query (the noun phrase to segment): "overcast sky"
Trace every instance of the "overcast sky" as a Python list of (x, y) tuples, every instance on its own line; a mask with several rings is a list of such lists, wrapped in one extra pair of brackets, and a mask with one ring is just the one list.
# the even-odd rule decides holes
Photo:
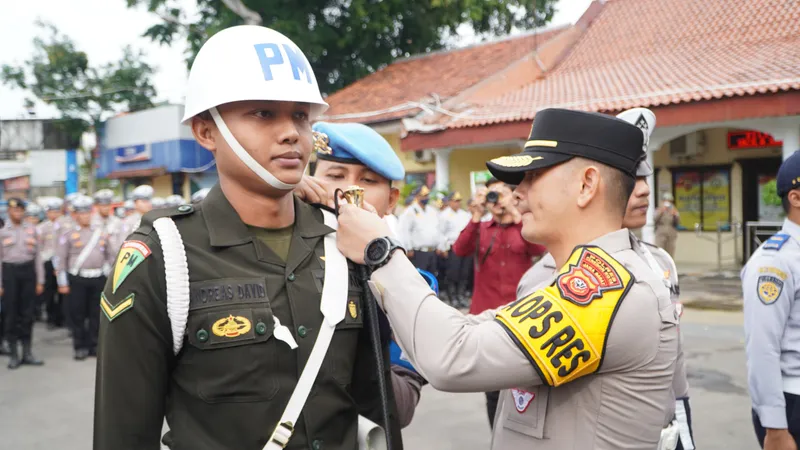
[[(33, 50), (32, 40), (40, 30), (33, 23), (38, 18), (53, 24), (63, 33), (71, 37), (79, 48), (87, 53), (91, 65), (118, 60), (122, 47), (128, 45), (145, 50), (148, 62), (158, 68), (154, 80), (158, 95), (157, 101), (166, 100), (175, 103), (182, 103), (187, 73), (184, 61), (184, 46), (181, 41), (170, 47), (162, 47), (140, 36), (148, 27), (161, 20), (143, 9), (127, 9), (125, 0), (28, 0), (13, 2), (13, 7), (0, 8), (0, 64), (19, 63), (27, 59)], [(25, 116), (23, 102), (27, 93), (0, 85), (0, 119), (9, 119)], [(587, 8), (592, 0), (561, 0), (558, 5), (559, 10), (551, 25), (574, 23)], [(58, 113), (48, 105), (37, 104), (36, 112), (41, 117), (55, 117)], [(180, 0), (183, 4), (192, 5), (196, 4), (195, 0)]]

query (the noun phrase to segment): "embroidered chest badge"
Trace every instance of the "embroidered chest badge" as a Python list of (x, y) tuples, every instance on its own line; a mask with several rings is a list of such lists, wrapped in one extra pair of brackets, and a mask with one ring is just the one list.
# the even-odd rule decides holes
[(511, 390), (514, 400), (515, 408), (519, 413), (523, 413), (527, 410), (531, 403), (535, 398), (535, 393), (520, 389), (513, 389)]
[(212, 332), (217, 336), (230, 338), (234, 338), (249, 332), (252, 326), (250, 321), (246, 317), (230, 315), (218, 320), (212, 325)]

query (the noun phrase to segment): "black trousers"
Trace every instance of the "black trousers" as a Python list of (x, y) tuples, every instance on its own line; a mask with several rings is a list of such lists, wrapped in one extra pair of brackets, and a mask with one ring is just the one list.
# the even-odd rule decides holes
[(446, 268), (444, 275), (445, 282), (447, 289), (457, 293), (465, 293), (467, 290), (469, 279), (469, 274), (472, 264), (472, 257), (460, 257), (451, 251), (448, 255), (446, 262)]
[(412, 262), (416, 268), (427, 271), (435, 275), (437, 274), (438, 270), (438, 257), (435, 252), (431, 251), (430, 252), (414, 251), (414, 255), (412, 259)]
[(3, 322), (4, 338), (11, 343), (30, 340), (31, 338), (36, 302), (35, 290), (36, 278), (34, 262), (16, 264), (12, 263), (3, 263), (2, 273), (4, 294), (2, 298)]
[(44, 263), (45, 277), (44, 291), (42, 295), (44, 306), (47, 316), (47, 323), (56, 326), (62, 326), (64, 322), (64, 311), (62, 305), (62, 296), (57, 291), (57, 282), (52, 261), (49, 260)]
[(88, 278), (69, 275), (70, 291), (68, 302), (70, 318), (72, 326), (74, 349), (96, 350), (99, 325), (99, 310), (100, 298), (106, 281), (106, 277)]
[[(797, 445), (800, 446), (800, 396), (788, 393), (784, 393), (786, 408), (786, 415), (789, 433), (792, 435)], [(756, 412), (753, 409), (752, 414), (752, 418), (754, 425), (756, 435), (760, 445), (763, 449), (766, 430), (761, 424)]]
[(486, 399), (487, 413), (489, 420), (490, 428), (493, 429), (496, 411), (499, 399), (500, 391), (494, 391), (490, 392), (485, 392)]

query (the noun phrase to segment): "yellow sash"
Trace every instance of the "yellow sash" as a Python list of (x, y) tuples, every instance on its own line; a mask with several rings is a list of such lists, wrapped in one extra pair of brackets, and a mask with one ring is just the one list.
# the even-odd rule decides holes
[(545, 383), (551, 386), (558, 386), (597, 371), (602, 363), (607, 336), (615, 315), (633, 280), (633, 276), (628, 270), (599, 247), (577, 247), (552, 285), (538, 290), (527, 297), (520, 299), (497, 312), (496, 319), (530, 360)]

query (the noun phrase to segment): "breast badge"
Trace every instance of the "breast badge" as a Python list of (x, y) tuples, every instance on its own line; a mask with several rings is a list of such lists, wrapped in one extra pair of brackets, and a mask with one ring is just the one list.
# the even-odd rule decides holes
[(535, 398), (535, 394), (521, 389), (512, 389), (511, 392), (514, 399), (514, 404), (517, 411), (521, 414), (527, 410), (531, 403)]
[(216, 336), (230, 338), (234, 338), (240, 336), (249, 332), (251, 328), (251, 322), (246, 317), (230, 315), (218, 320), (212, 325), (212, 331)]
[(757, 291), (759, 299), (766, 305), (774, 303), (779, 297), (783, 289), (784, 283), (781, 279), (771, 275), (763, 275), (758, 278)]

